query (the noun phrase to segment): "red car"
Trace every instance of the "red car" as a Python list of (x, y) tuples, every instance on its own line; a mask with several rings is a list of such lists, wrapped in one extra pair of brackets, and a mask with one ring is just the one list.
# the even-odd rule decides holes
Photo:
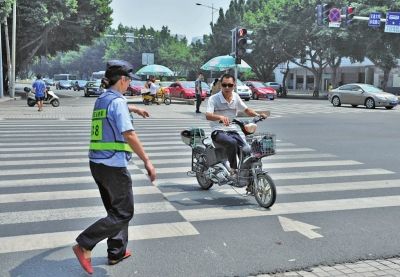
[(129, 96), (137, 95), (141, 95), (141, 89), (144, 88), (145, 81), (136, 80), (132, 80), (130, 83), (130, 84), (127, 89), (127, 93), (126, 91), (125, 95), (131, 95)]
[(271, 87), (266, 86), (263, 82), (259, 81), (246, 81), (245, 84), (251, 89), (252, 93), (252, 98), (255, 99), (259, 99), (261, 98), (273, 100), (277, 97), (277, 93), (275, 89)]
[[(177, 97), (187, 99), (195, 98), (195, 81), (179, 81), (173, 83), (168, 87), (171, 97)], [(205, 100), (207, 93), (205, 89), (203, 89), (201, 94), (202, 100)]]

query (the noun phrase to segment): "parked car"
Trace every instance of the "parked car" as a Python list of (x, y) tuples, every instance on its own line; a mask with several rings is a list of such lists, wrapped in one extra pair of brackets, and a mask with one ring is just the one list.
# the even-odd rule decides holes
[(61, 80), (59, 81), (58, 81), (57, 85), (57, 89), (66, 89), (71, 90), (72, 88), (72, 84), (70, 80)]
[(73, 84), (73, 90), (76, 91), (84, 90), (85, 86), (87, 82), (86, 80), (76, 80)]
[(268, 87), (270, 87), (276, 90), (277, 92), (281, 87), (281, 85), (279, 83), (275, 82), (265, 82), (265, 86)]
[(399, 100), (396, 96), (390, 93), (385, 92), (381, 89), (369, 84), (355, 83), (344, 85), (332, 90), (328, 94), (328, 99), (335, 107), (339, 107), (343, 104), (349, 104), (354, 107), (361, 105), (365, 106), (368, 109), (372, 109), (376, 107), (384, 107), (387, 109), (391, 109), (398, 104)]
[(101, 94), (104, 90), (101, 86), (101, 80), (98, 80), (94, 81), (88, 81), (85, 86), (84, 91), (84, 96), (87, 97), (91, 96), (92, 95), (97, 95), (97, 96)]
[[(168, 87), (171, 97), (176, 97), (188, 99), (195, 98), (195, 81), (179, 81), (173, 83)], [(205, 99), (207, 95), (206, 90), (203, 89), (202, 94), (201, 96), (203, 101)]]
[(53, 79), (48, 78), (44, 78), (43, 81), (45, 82), (46, 86), (55, 86), (55, 83)]
[(264, 82), (258, 81), (246, 81), (245, 84), (251, 89), (252, 93), (252, 98), (255, 99), (259, 99), (261, 98), (273, 100), (277, 97), (277, 92), (274, 88), (266, 86)]
[(240, 80), (238, 79), (236, 82), (237, 92), (241, 98), (245, 100), (245, 101), (249, 101), (252, 95), (252, 93), (251, 89)]
[(133, 80), (131, 81), (126, 93), (123, 95), (129, 95), (131, 96), (136, 95), (140, 95), (141, 93), (141, 89), (145, 88), (144, 87), (145, 81), (137, 80)]

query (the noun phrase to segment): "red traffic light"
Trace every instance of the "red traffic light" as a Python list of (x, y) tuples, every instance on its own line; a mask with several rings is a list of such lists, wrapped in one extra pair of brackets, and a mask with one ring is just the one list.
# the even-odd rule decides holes
[(355, 9), (355, 8), (350, 6), (348, 7), (347, 8), (347, 13), (349, 14), (353, 14)]
[(239, 37), (243, 37), (247, 35), (247, 29), (243, 28), (239, 28), (237, 31), (237, 33)]

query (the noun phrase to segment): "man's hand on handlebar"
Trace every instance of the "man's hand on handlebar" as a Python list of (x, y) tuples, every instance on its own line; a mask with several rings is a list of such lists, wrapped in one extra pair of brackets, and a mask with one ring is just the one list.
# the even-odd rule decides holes
[(261, 113), (258, 115), (262, 118), (266, 119), (268, 116), (266, 113)]

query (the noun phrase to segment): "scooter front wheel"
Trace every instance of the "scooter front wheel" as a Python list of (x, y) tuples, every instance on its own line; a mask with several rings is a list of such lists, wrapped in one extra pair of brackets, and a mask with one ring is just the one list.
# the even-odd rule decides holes
[(59, 105), (60, 104), (58, 99), (54, 99), (51, 103), (53, 107), (58, 107)]
[(167, 97), (165, 99), (164, 97), (164, 102), (166, 105), (170, 105), (171, 103), (171, 98)]
[(272, 179), (266, 172), (259, 174), (258, 173), (256, 181), (254, 184), (254, 192), (255, 198), (257, 202), (261, 207), (268, 208), (272, 206), (275, 203), (276, 199), (276, 187), (273, 180)]

